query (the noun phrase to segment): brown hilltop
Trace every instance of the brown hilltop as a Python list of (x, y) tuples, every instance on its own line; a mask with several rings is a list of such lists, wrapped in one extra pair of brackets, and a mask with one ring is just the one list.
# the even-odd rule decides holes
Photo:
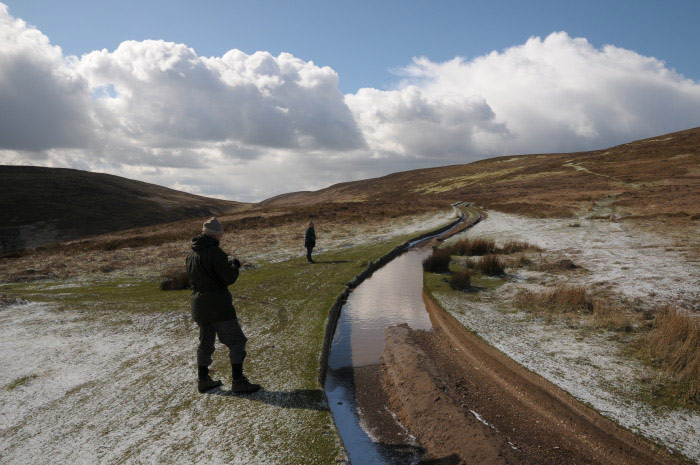
[(258, 205), (263, 208), (301, 206), (330, 202), (349, 202), (442, 203), (465, 198), (491, 209), (536, 216), (565, 216), (590, 209), (594, 202), (608, 198), (618, 212), (631, 215), (672, 215), (691, 216), (700, 214), (700, 205), (694, 199), (700, 198), (700, 127), (633, 142), (606, 149), (587, 152), (507, 156), (483, 160), (468, 164), (413, 170), (362, 181), (340, 183), (318, 191), (289, 193), (266, 200)]
[(240, 209), (247, 204), (198, 196), (159, 186), (116, 176), (70, 169), (23, 166), (0, 166), (0, 182), (3, 191), (0, 200), (0, 253), (27, 247), (34, 247), (54, 242), (190, 218), (230, 213)]

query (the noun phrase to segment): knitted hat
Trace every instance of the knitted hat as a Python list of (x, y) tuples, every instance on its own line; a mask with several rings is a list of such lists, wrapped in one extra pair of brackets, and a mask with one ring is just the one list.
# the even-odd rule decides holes
[(203, 223), (202, 233), (208, 235), (212, 236), (217, 235), (222, 235), (224, 231), (222, 223), (215, 217), (213, 217), (207, 221)]

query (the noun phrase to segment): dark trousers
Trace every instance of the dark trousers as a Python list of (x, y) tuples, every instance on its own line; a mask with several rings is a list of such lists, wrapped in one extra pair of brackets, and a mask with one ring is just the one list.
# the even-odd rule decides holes
[(215, 337), (218, 336), (220, 342), (229, 348), (229, 357), (232, 364), (242, 364), (246, 355), (245, 346), (247, 339), (242, 330), (236, 318), (212, 323), (197, 322), (199, 329), (199, 345), (197, 351), (197, 362), (199, 366), (208, 366), (213, 362), (211, 357), (215, 349)]
[(314, 246), (306, 246), (307, 252), (306, 256), (308, 261), (312, 261), (312, 257), (311, 256)]

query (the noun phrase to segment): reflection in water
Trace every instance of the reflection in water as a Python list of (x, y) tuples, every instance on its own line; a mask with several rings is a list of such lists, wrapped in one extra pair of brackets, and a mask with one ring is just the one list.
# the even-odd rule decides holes
[(332, 414), (352, 464), (391, 464), (391, 460), (386, 460), (379, 444), (374, 441), (361, 426), (354, 394), (354, 381), (351, 368), (340, 372), (329, 370), (324, 387)]
[(398, 257), (376, 272), (351, 293), (342, 310), (332, 344), (329, 360), (329, 369), (334, 370), (349, 366), (361, 366), (378, 363), (384, 348), (384, 332), (387, 327), (405, 322), (413, 329), (428, 329), (432, 327), (422, 299), (423, 279), (422, 260), (430, 255), (431, 249), (411, 250)]
[[(362, 426), (355, 397), (355, 384), (353, 368), (378, 363), (385, 346), (384, 330), (390, 326), (407, 322), (412, 329), (431, 329), (431, 323), (422, 298), (423, 280), (422, 260), (430, 255), (431, 249), (409, 251), (396, 258), (377, 271), (352, 292), (342, 310), (334, 336), (329, 357), (329, 372), (324, 386), (335, 421), (352, 464), (386, 464), (397, 463), (398, 455), (390, 446), (370, 436)], [(406, 463), (406, 455), (402, 454), (402, 461)]]

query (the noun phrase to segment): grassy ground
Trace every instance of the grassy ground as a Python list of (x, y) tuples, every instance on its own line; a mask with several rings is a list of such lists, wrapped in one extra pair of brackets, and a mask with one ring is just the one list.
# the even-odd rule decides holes
[[(18, 416), (3, 433), (6, 445), (0, 451), (6, 457), (26, 457), (42, 463), (41, 452), (22, 440), (32, 428), (32, 418), (43, 417), (42, 445), (59, 459), (113, 463), (157, 457), (160, 463), (285, 463), (330, 464), (344, 453), (322, 391), (316, 382), (326, 313), (347, 282), (372, 261), (417, 233), (411, 233), (380, 242), (345, 248), (316, 256), (317, 264), (309, 265), (303, 257), (275, 263), (261, 262), (257, 268), (245, 270), (231, 288), (240, 321), (249, 339), (246, 372), (250, 379), (263, 385), (266, 391), (247, 397), (196, 394), (195, 385), (196, 327), (189, 318), (189, 291), (160, 291), (158, 280), (130, 276), (128, 272), (72, 276), (66, 279), (1, 284), (0, 291), (12, 297), (46, 305), (46, 319), (56, 326), (51, 330), (4, 309), (1, 327), (21, 326), (24, 336), (36, 339), (36, 357), (44, 362), (24, 364), (19, 361), (0, 378), (0, 398), (8, 397), (7, 409), (15, 400), (20, 404)], [(38, 400), (71, 368), (68, 352), (107, 352), (95, 358), (94, 375), (69, 383), (64, 392), (48, 394), (58, 397), (47, 404)], [(225, 347), (218, 345), (211, 371), (230, 384), (230, 368)], [(103, 452), (79, 455), (61, 448), (68, 441)], [(39, 352), (43, 340), (49, 340), (62, 359)], [(137, 417), (139, 427), (126, 427)], [(107, 342), (94, 341), (95, 334)]]

